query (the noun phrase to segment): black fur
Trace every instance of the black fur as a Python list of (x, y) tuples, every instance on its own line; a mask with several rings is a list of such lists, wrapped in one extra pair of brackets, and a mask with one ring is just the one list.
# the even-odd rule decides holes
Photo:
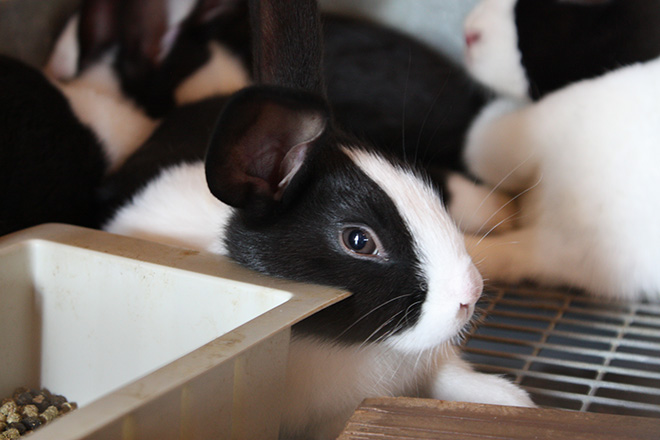
[(597, 0), (593, 1), (527, 0), (519, 0), (515, 8), (515, 17), (522, 60), (530, 85), (529, 95), (536, 99), (577, 80), (596, 77), (606, 72), (632, 63), (649, 60), (660, 56), (660, 3), (656, 0)]
[(96, 205), (94, 192), (103, 177), (107, 164), (101, 147), (93, 133), (78, 121), (65, 98), (40, 72), (17, 60), (0, 55), (0, 207), (0, 235), (45, 222), (61, 222), (91, 227), (96, 225)]
[(468, 126), (487, 100), (486, 92), (468, 77), (466, 73), (447, 58), (412, 39), (386, 28), (364, 21), (327, 15), (324, 20), (325, 58), (324, 69), (330, 102), (338, 125), (347, 131), (411, 163), (417, 162), (427, 167), (432, 165), (462, 170), (461, 149)]

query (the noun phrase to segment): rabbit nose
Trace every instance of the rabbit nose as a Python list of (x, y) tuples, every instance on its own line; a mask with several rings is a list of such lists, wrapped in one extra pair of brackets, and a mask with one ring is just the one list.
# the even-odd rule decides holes
[(468, 286), (465, 298), (461, 301), (460, 306), (462, 308), (468, 308), (476, 304), (481, 296), (483, 289), (483, 279), (481, 275), (474, 265), (471, 265), (469, 269), (468, 278)]
[(480, 41), (481, 37), (481, 33), (477, 31), (467, 31), (465, 35), (465, 38), (466, 46), (469, 47)]

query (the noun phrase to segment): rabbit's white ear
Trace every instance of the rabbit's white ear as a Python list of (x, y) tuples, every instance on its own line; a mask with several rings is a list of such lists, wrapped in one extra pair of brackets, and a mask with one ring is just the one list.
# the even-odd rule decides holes
[(299, 189), (304, 167), (309, 158), (311, 150), (319, 143), (328, 126), (329, 114), (324, 101), (306, 93), (270, 87), (253, 87), (239, 92), (227, 105), (220, 118), (208, 149), (206, 160), (206, 175), (210, 190), (221, 201), (229, 205), (248, 210), (252, 216), (261, 217), (269, 213), (272, 208), (293, 197), (295, 192), (291, 188), (295, 179)]

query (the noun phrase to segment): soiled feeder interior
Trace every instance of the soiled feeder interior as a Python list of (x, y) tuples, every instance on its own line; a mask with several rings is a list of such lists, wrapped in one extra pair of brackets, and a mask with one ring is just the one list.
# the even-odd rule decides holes
[(291, 295), (285, 292), (248, 289), (240, 283), (48, 241), (31, 240), (0, 249), (0, 284), (3, 290), (0, 323), (0, 344), (3, 355), (0, 361), (0, 396), (9, 396), (19, 385), (34, 388), (47, 387), (82, 406), (176, 359), (288, 300)]

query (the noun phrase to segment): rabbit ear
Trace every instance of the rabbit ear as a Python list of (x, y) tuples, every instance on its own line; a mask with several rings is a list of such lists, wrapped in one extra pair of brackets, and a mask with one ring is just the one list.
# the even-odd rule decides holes
[(120, 27), (121, 0), (86, 0), (82, 2), (80, 9), (80, 16), (78, 28), (78, 38), (80, 49), (78, 64), (78, 69), (82, 70), (93, 62), (110, 47), (117, 43), (119, 39)]
[(242, 7), (247, 5), (243, 0), (198, 0), (191, 16), (192, 23), (193, 25), (206, 23), (224, 15), (229, 15), (239, 10)]
[[(121, 50), (123, 59), (128, 63), (133, 64), (132, 69), (137, 71), (148, 70), (159, 65), (169, 51), (176, 38), (177, 25), (170, 22), (170, 12), (168, 8), (169, 2), (165, 0), (144, 0), (140, 1), (125, 1), (122, 10)], [(188, 0), (180, 4), (189, 4)]]
[(253, 0), (249, 2), (254, 64), (254, 76), (257, 83), (275, 85), (294, 88), (325, 95), (325, 90), (322, 72), (323, 50), (319, 12), (316, 0), (283, 1), (279, 0)]
[(267, 216), (272, 210), (293, 197), (296, 192), (293, 188), (301, 188), (311, 151), (322, 142), (323, 135), (328, 131), (329, 113), (324, 101), (311, 94), (273, 87), (251, 87), (235, 94), (221, 115), (207, 152), (206, 163), (206, 176), (209, 187), (214, 196), (226, 204), (249, 211), (251, 217), (255, 218)]

